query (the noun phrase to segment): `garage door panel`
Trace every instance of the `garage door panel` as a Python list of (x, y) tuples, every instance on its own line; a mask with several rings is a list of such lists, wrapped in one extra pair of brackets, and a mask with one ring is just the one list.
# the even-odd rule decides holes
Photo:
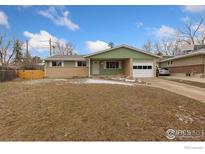
[(153, 62), (151, 61), (133, 61), (133, 77), (153, 77)]

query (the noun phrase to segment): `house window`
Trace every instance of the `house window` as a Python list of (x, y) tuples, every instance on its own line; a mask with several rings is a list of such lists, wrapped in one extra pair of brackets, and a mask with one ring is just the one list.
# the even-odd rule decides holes
[(146, 68), (151, 69), (152, 69), (152, 66), (150, 65)]
[(52, 67), (61, 67), (62, 65), (62, 61), (52, 61)]
[(142, 66), (141, 65), (137, 66), (133, 66), (133, 69), (152, 69), (152, 66), (150, 65), (146, 65)]
[(78, 67), (85, 67), (86, 65), (86, 61), (78, 61), (77, 64)]
[(137, 69), (139, 67), (137, 66), (133, 66), (133, 69)]
[(137, 69), (142, 69), (142, 66), (137, 66)]
[(173, 62), (173, 61), (170, 62), (172, 66)]
[(113, 68), (117, 68), (118, 70), (119, 66), (119, 61), (109, 61), (107, 62), (106, 63), (106, 68), (108, 69)]

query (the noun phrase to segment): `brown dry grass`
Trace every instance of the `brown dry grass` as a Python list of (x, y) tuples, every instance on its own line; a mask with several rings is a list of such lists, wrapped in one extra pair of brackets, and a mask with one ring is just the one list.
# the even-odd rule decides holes
[[(19, 81), (15, 82), (0, 83), (0, 141), (8, 141), (12, 140), (17, 141), (101, 141), (152, 141), (167, 140), (165, 136), (166, 130), (170, 128), (175, 129), (179, 129), (200, 130), (205, 128), (205, 104), (196, 101), (161, 89), (139, 86), (105, 85), (71, 84), (62, 81), (29, 85)], [(203, 137), (198, 140), (205, 140)]]

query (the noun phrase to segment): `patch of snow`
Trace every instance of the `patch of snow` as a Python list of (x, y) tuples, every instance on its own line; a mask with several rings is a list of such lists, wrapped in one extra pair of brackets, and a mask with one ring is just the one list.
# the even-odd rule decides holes
[(119, 78), (119, 81), (124, 81), (126, 79), (124, 78)]
[(125, 79), (126, 82), (136, 82), (136, 80), (132, 79)]
[(33, 85), (34, 84), (40, 84), (47, 83), (56, 82), (58, 82), (54, 84), (58, 85), (62, 85), (66, 83), (79, 84), (111, 84), (126, 85), (131, 86), (135, 84), (133, 83), (118, 81), (109, 80), (101, 79), (41, 79), (39, 80), (32, 80), (24, 81), (25, 84)]
[(182, 113), (183, 114), (176, 114), (176, 116), (178, 119), (179, 120), (187, 124), (188, 123), (193, 123), (194, 119), (190, 116), (192, 115), (186, 115)]
[(137, 82), (141, 83), (143, 81), (141, 79), (137, 79)]
[(129, 83), (117, 81), (108, 80), (94, 79), (88, 79), (83, 83), (94, 84), (112, 84), (127, 85), (132, 86), (133, 84), (134, 83)]

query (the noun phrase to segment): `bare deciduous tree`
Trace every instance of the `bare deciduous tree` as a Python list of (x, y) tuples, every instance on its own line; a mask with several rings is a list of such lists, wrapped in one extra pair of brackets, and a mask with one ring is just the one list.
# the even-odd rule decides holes
[(147, 40), (143, 45), (142, 47), (145, 51), (149, 52), (153, 51), (153, 46), (154, 48), (153, 44), (151, 40)]
[(2, 66), (7, 68), (9, 65), (9, 64), (14, 57), (15, 55), (15, 50), (12, 49), (12, 41), (10, 40), (6, 41), (6, 39), (5, 35), (1, 35), (0, 38), (0, 61), (2, 65)]
[(146, 51), (151, 52), (155, 52), (155, 54), (160, 55), (179, 55), (180, 53), (180, 42), (175, 40), (159, 40), (154, 43), (150, 42), (152, 41), (148, 41), (143, 45), (143, 49)]
[(68, 42), (64, 43), (63, 43), (59, 41), (57, 41), (53, 47), (53, 54), (56, 55), (72, 55), (77, 54), (74, 52), (74, 48), (72, 44)]
[(144, 49), (147, 51), (151, 51), (151, 50), (158, 54), (161, 53), (164, 55), (180, 55), (185, 53), (182, 51), (181, 50), (182, 46), (191, 45), (205, 45), (205, 31), (204, 18), (200, 18), (198, 22), (194, 22), (190, 19), (189, 18), (185, 20), (184, 19), (183, 29), (177, 31), (175, 36), (171, 39), (163, 40), (159, 40), (153, 44), (149, 40), (143, 45), (143, 49)]
[(159, 42), (155, 43), (155, 50), (158, 54), (160, 52), (164, 55), (179, 55), (180, 53), (180, 42), (173, 40), (175, 41), (165, 40), (160, 40), (162, 41), (157, 41)]
[(199, 22), (194, 22), (190, 19), (185, 20), (184, 23), (184, 28), (181, 30), (179, 30), (180, 37), (180, 41), (184, 42), (189, 45), (205, 45), (205, 33), (204, 18), (200, 18)]

